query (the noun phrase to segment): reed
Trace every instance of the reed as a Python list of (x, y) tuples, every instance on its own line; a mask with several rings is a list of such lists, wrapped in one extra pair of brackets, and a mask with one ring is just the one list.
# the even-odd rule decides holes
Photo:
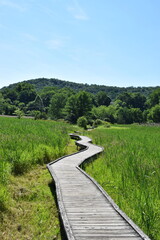
[(88, 163), (85, 164), (85, 170), (100, 183), (103, 187), (111, 196), (119, 206), (136, 224), (140, 226), (147, 235), (149, 235), (152, 240), (159, 240), (160, 238), (160, 184), (160, 146), (159, 142), (160, 134), (160, 127), (152, 127), (131, 125), (129, 126), (121, 126), (97, 129), (88, 133), (95, 144), (103, 146), (105, 150), (101, 157), (90, 164)]
[(8, 186), (11, 174), (16, 175), (24, 174), (32, 168), (37, 164), (44, 165), (42, 164), (47, 163), (67, 153), (67, 147), (69, 140), (68, 132), (72, 128), (71, 125), (65, 123), (50, 121), (41, 121), (43, 120), (36, 121), (32, 119), (24, 119), (8, 118), (0, 117), (0, 209), (1, 211), (5, 210), (10, 196), (7, 186)]

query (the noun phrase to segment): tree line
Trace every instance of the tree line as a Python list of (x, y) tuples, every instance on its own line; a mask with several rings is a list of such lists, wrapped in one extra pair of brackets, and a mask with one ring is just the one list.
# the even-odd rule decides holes
[(0, 114), (11, 115), (17, 114), (19, 116), (23, 114), (36, 117), (34, 119), (41, 118), (45, 119), (50, 118), (56, 120), (63, 119), (72, 123), (77, 123), (78, 119), (83, 117), (87, 123), (92, 126), (98, 124), (98, 122), (103, 121), (112, 123), (127, 124), (135, 123), (156, 122), (156, 123), (160, 122), (160, 89), (158, 87), (147, 96), (146, 96), (140, 92), (124, 92), (120, 93), (113, 99), (103, 90), (93, 93), (83, 90), (74, 89), (66, 86), (61, 88), (53, 86), (45, 87), (38, 91), (37, 90), (34, 85), (28, 82), (22, 82), (11, 87), (7, 87), (0, 90)]
[[(112, 99), (112, 101), (116, 99), (118, 95), (125, 92), (134, 93), (138, 92), (146, 96), (146, 97), (150, 95), (152, 92), (152, 91), (157, 89), (159, 87), (132, 87), (134, 86), (128, 87), (123, 87), (109, 86), (93, 84), (86, 84), (78, 83), (67, 81), (61, 80), (54, 78), (49, 78), (51, 79), (45, 78), (36, 78), (38, 79), (33, 79), (25, 81), (23, 82), (25, 83), (29, 83), (34, 86), (37, 92), (43, 91), (44, 87), (55, 87), (59, 89), (66, 88), (70, 88), (77, 92), (82, 91), (86, 91), (90, 93), (96, 94), (101, 91), (106, 92), (108, 96)], [(17, 83), (7, 86), (9, 87), (6, 87), (12, 89), (15, 88), (17, 85)]]

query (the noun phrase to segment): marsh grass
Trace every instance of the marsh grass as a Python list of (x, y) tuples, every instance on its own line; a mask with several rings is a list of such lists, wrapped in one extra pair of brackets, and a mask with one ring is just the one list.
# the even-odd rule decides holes
[(19, 239), (24, 240), (35, 240), (39, 239), (43, 240), (47, 239), (54, 240), (59, 240), (61, 239), (59, 219), (55, 199), (52, 194), (55, 190), (55, 189), (50, 190), (51, 178), (45, 166), (40, 166), (40, 165), (35, 168), (27, 173), (17, 176), (11, 176), (10, 183), (8, 187), (9, 192), (11, 197), (9, 209), (4, 212), (4, 210), (1, 215), (0, 228), (0, 240), (15, 240)]
[(145, 233), (149, 235), (152, 240), (160, 240), (160, 160), (160, 127), (132, 126), (120, 126), (112, 128), (102, 128), (89, 132), (90, 137), (92, 138), (94, 143), (103, 146), (105, 150), (101, 157), (90, 164), (85, 163), (85, 170), (100, 183), (103, 187), (111, 196), (123, 211), (136, 223), (143, 229)]
[(68, 124), (49, 121), (37, 121), (25, 119), (20, 119), (0, 118), (0, 239), (5, 240), (16, 240), (20, 239), (31, 240), (35, 240), (39, 239), (44, 240), (58, 240), (66, 238), (61, 238), (59, 216), (56, 204), (55, 188), (50, 175), (46, 167), (46, 163), (66, 154), (76, 152), (76, 147), (73, 141), (68, 137), (68, 133), (77, 129), (76, 127)]
[(20, 175), (25, 173), (32, 169), (36, 164), (42, 165), (51, 161), (67, 153), (67, 148), (69, 140), (68, 132), (73, 130), (73, 126), (65, 123), (49, 121), (41, 121), (43, 120), (36, 121), (32, 119), (24, 119), (8, 118), (0, 117), (0, 211), (4, 211), (7, 205), (10, 198), (10, 194), (7, 187), (9, 183), (11, 174), (14, 175)]

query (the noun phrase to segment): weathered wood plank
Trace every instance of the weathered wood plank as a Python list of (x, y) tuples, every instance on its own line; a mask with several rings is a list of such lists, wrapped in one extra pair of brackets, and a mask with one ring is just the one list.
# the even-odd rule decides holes
[(136, 234), (132, 233), (125, 233), (127, 234), (119, 232), (118, 234), (114, 233), (107, 233), (107, 231), (104, 233), (95, 233), (97, 232), (89, 233), (79, 233), (75, 234), (77, 240), (78, 237), (83, 237), (81, 236), (88, 237), (97, 237), (97, 239), (102, 239), (99, 237), (107, 237), (109, 239), (113, 237), (137, 237), (139, 236), (135, 233)]
[(81, 240), (100, 240), (98, 239), (103, 240), (108, 240), (106, 239), (111, 240), (142, 240), (142, 238), (140, 237), (135, 237), (129, 236), (131, 237), (125, 236), (122, 237), (118, 236), (114, 237), (106, 238), (106, 236), (102, 236), (99, 238), (96, 237), (98, 236), (86, 236), (88, 237), (83, 236), (79, 236), (78, 239)]
[(119, 226), (115, 225), (107, 226), (104, 224), (105, 225), (100, 224), (94, 225), (96, 224), (91, 224), (89, 225), (85, 224), (83, 225), (72, 225), (72, 229), (75, 230), (94, 230), (92, 229), (97, 230), (114, 230), (112, 231), (117, 230), (130, 230), (130, 226), (122, 225)]

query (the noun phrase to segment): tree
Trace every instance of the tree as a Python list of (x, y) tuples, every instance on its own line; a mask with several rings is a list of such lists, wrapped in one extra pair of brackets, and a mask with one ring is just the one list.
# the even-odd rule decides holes
[(34, 85), (28, 84), (30, 83), (22, 82), (24, 83), (20, 83), (17, 85), (15, 90), (17, 91), (18, 95), (18, 99), (20, 102), (24, 102), (26, 104), (30, 102), (31, 101), (35, 100), (36, 96), (37, 95), (35, 90), (33, 86)]
[(143, 116), (143, 122), (147, 122), (150, 110), (148, 109), (146, 110), (145, 110), (142, 112)]
[(129, 124), (133, 123), (132, 114), (131, 110), (129, 108), (125, 107), (124, 108), (120, 107), (116, 112), (116, 119), (117, 123), (122, 124)]
[(128, 108), (132, 106), (132, 94), (127, 92), (125, 92), (121, 94), (117, 97), (117, 100), (120, 100), (126, 104), (126, 108), (127, 106)]
[(12, 115), (17, 108), (15, 105), (13, 105), (10, 99), (5, 99), (5, 101), (3, 105), (4, 112), (2, 112), (6, 115)]
[(76, 123), (78, 118), (82, 116), (88, 117), (92, 108), (92, 99), (89, 93), (88, 93), (84, 91), (80, 91), (80, 92), (76, 94), (69, 97), (67, 101), (65, 109), (66, 113), (66, 119), (73, 123)]
[(37, 95), (34, 101), (30, 101), (27, 105), (27, 109), (30, 111), (36, 110), (42, 112), (46, 109), (45, 108), (43, 102), (43, 101), (40, 95), (37, 94)]
[(40, 93), (41, 98), (43, 101), (43, 103), (45, 107), (49, 107), (51, 100), (53, 96), (58, 90), (58, 88), (54, 87), (44, 87)]
[(142, 123), (143, 121), (143, 115), (142, 111), (138, 108), (131, 108), (132, 119), (134, 123)]
[(3, 96), (6, 100), (8, 97), (11, 101), (12, 102), (18, 99), (18, 94), (16, 90), (14, 89), (4, 88), (2, 91)]
[(77, 96), (75, 95), (71, 95), (73, 96), (70, 96), (67, 100), (66, 104), (65, 109), (66, 120), (70, 121), (72, 123), (76, 123), (76, 122), (78, 118), (77, 103)]
[(87, 116), (91, 110), (92, 108), (92, 99), (89, 93), (84, 91), (81, 91), (76, 95), (77, 99), (77, 105), (76, 103), (77, 108), (77, 112), (78, 116), (77, 117), (83, 116)]
[(49, 107), (49, 112), (53, 120), (54, 119), (58, 119), (63, 118), (64, 114), (63, 115), (63, 110), (65, 106), (66, 102), (66, 98), (63, 93), (57, 93), (55, 94), (54, 94), (51, 100), (51, 103)]
[(115, 122), (115, 118), (114, 117), (116, 109), (115, 108), (113, 105), (108, 106), (108, 107), (102, 105), (98, 107), (93, 107), (92, 110), (92, 114), (94, 119), (101, 119), (101, 120), (113, 123)]
[(4, 110), (4, 99), (2, 95), (2, 93), (0, 93), (0, 114), (3, 114)]
[(121, 100), (118, 99), (114, 101), (113, 106), (114, 106), (116, 110), (121, 107), (127, 107), (127, 104)]
[(111, 102), (111, 99), (108, 97), (106, 92), (102, 91), (101, 91), (97, 93), (96, 96), (96, 100), (97, 106), (102, 106), (100, 105), (109, 106)]
[(151, 108), (152, 107), (160, 103), (160, 88), (157, 89), (150, 94), (148, 101), (148, 104)]
[(160, 105), (158, 104), (156, 105), (150, 109), (148, 116), (148, 119), (151, 120), (156, 123), (160, 123)]
[(125, 93), (119, 95), (117, 99), (118, 100), (119, 100), (124, 103), (125, 103), (126, 107), (131, 108), (141, 108), (139, 109), (143, 110), (145, 109), (146, 97), (143, 95), (139, 93), (129, 93), (125, 92)]
[(143, 95), (139, 93), (133, 93), (132, 96), (132, 100), (131, 104), (132, 108), (138, 108), (142, 110), (146, 109), (145, 108), (146, 101), (146, 97)]

